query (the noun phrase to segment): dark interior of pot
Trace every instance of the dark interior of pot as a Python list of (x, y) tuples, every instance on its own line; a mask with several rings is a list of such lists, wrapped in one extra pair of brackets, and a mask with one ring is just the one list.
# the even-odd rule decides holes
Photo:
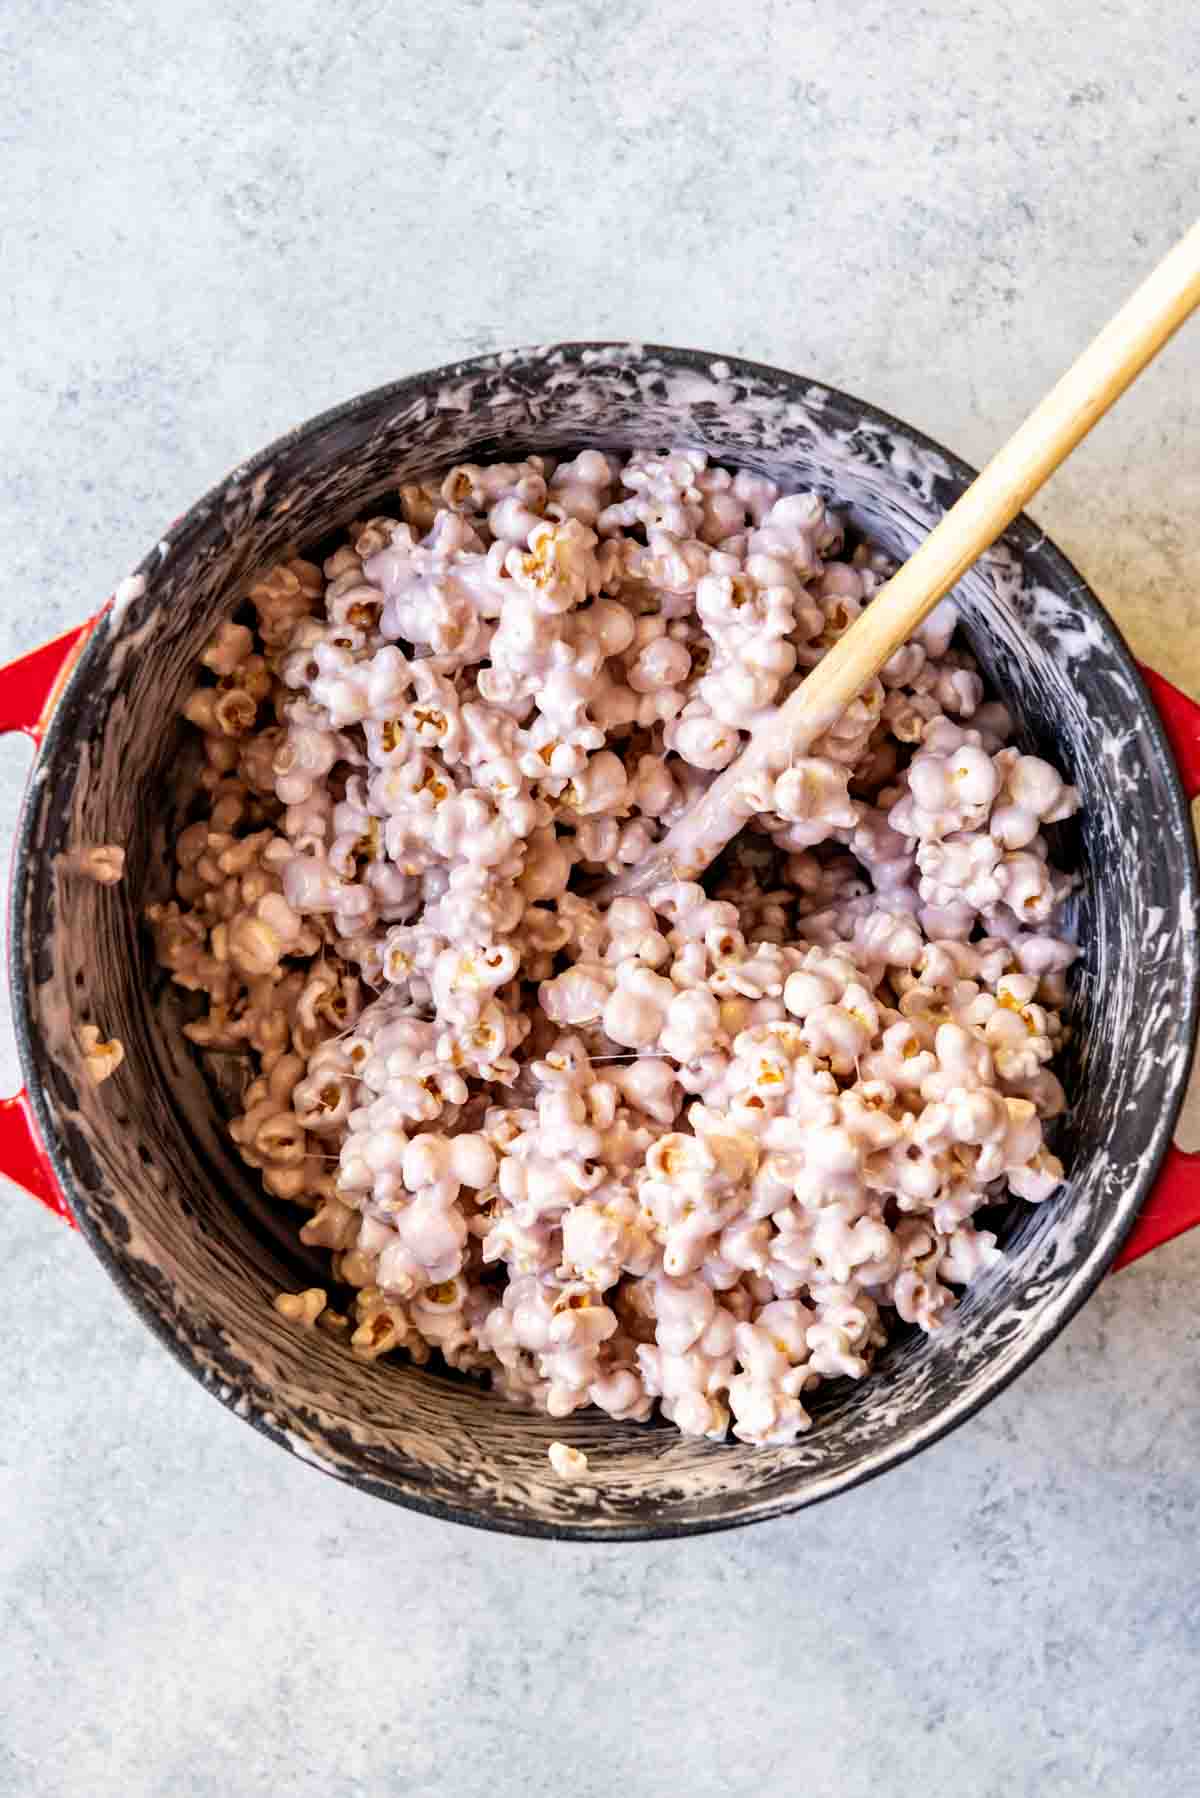
[[(667, 1424), (619, 1425), (596, 1413), (556, 1421), (516, 1412), (468, 1381), (394, 1362), (360, 1365), (336, 1339), (293, 1329), (271, 1307), (275, 1292), (319, 1279), (324, 1263), (295, 1240), (299, 1212), (265, 1198), (226, 1140), (207, 1075), (179, 1032), (180, 998), (156, 968), (138, 916), (166, 887), (172, 782), (184, 741), (178, 715), (201, 645), (259, 572), (289, 547), (312, 544), (406, 479), (453, 463), (545, 449), (686, 445), (833, 498), (860, 532), (902, 557), (966, 483), (968, 471), (891, 419), (798, 377), (688, 352), (572, 344), (460, 365), (371, 394), (300, 430), (236, 473), (169, 532), (99, 625), (53, 720), (26, 806), (14, 896), (14, 980), (26, 1067), (43, 1131), (84, 1232), (134, 1304), (187, 1365), (229, 1405), (308, 1461), (381, 1495), (473, 1523), (522, 1532), (608, 1538), (684, 1533), (751, 1521), (811, 1502), (890, 1466), (968, 1415), (1042, 1348), (1099, 1278), (1141, 1203), (1168, 1139), (1189, 1063), (1196, 986), (1195, 879), (1189, 820), (1158, 726), (1125, 649), (1071, 567), (1025, 522), (958, 589), (965, 631), (990, 681), (1016, 715), (1024, 743), (1053, 759), (1081, 789), (1082, 809), (1068, 851), (1082, 875), (1068, 1089), (1074, 1101), (1059, 1144), (1071, 1177), (1056, 1197), (1037, 1208), (1015, 1203), (1002, 1225), (1007, 1257), (969, 1288), (953, 1321), (935, 1337), (898, 1336), (865, 1383), (833, 1382), (817, 1395), (812, 1433), (787, 1449), (687, 1440)], [(67, 871), (62, 851), (104, 841), (128, 845), (126, 881), (106, 889)], [(97, 1088), (83, 1075), (74, 1030), (89, 1021), (124, 1043), (119, 1073)], [(546, 1450), (558, 1438), (586, 1450), (589, 1480), (569, 1485), (551, 1473)]]

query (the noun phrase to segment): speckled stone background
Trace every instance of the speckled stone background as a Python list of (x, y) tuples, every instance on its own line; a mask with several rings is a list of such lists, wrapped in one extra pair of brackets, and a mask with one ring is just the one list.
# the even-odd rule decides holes
[[(562, 336), (627, 335), (734, 351), (799, 368), (884, 404), (977, 461), (986, 456), (1189, 219), (1194, 206), (1200, 47), (1191, 0), (1134, 9), (1113, 0), (802, 4), (797, 0), (446, 0), (435, 6), (318, 0), (10, 0), (0, 13), (0, 395), (1, 656), (15, 655), (87, 614), (170, 520), (242, 454), (331, 402), (406, 371), (487, 347)], [(972, 1425), (887, 1479), (821, 1510), (729, 1537), (602, 1551), (485, 1537), (390, 1509), (322, 1479), (246, 1430), (178, 1371), (67, 1230), (10, 1191), (0, 1195), (5, 1274), (0, 1441), (0, 1793), (39, 1798), (531, 1794), (1017, 1798), (1196, 1790), (1200, 1723), (1199, 1237), (1178, 1242), (1110, 1282), (1030, 1374)], [(1194, 324), (1033, 508), (1110, 604), (1140, 653), (1200, 695), (1200, 322)], [(0, 831), (15, 818), (25, 756), (0, 745)]]

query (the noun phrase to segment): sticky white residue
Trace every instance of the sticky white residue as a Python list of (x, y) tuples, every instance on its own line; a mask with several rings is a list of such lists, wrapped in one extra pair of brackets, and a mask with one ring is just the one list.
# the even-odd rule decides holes
[[(925, 498), (932, 495), (932, 481), (937, 478), (949, 479), (952, 473), (949, 464), (938, 454), (922, 446), (918, 446), (893, 437), (890, 443), (890, 456), (891, 466), (899, 476), (908, 482)], [(809, 389), (808, 397), (811, 404), (813, 391)]]
[(123, 579), (116, 586), (109, 612), (109, 620), (113, 629), (118, 629), (122, 625), (126, 612), (131, 604), (142, 597), (146, 590), (146, 579), (140, 574), (134, 574)]
[(291, 1452), (299, 1459), (329, 1475), (339, 1478), (345, 1478), (348, 1470), (317, 1451), (308, 1439), (292, 1430), (284, 1430), (282, 1434)]
[(1129, 766), (1129, 759), (1136, 733), (1132, 730), (1121, 733), (1108, 732), (1100, 740), (1100, 753), (1106, 765), (1106, 777), (1123, 787), (1136, 782), (1136, 769)]
[(671, 397), (673, 404), (690, 405), (732, 403), (736, 391), (729, 382), (716, 383), (701, 371), (690, 371), (684, 370), (674, 377), (671, 387)]

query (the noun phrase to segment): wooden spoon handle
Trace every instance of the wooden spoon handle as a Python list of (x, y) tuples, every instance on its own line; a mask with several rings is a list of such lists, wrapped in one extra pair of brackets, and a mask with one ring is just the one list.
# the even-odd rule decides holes
[(666, 880), (697, 878), (755, 810), (762, 810), (761, 781), (803, 754), (833, 723), (968, 568), (991, 546), (1034, 494), (1200, 303), (1200, 222), (1184, 236), (1104, 328), (856, 620), (774, 714), (757, 727), (744, 750), (673, 827), (644, 863), (608, 883), (604, 897), (645, 893)]

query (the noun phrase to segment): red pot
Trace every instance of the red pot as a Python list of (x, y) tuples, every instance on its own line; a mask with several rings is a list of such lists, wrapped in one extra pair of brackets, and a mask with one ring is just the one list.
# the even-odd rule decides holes
[[(708, 448), (716, 459), (787, 473), (847, 500), (853, 521), (895, 553), (905, 553), (970, 479), (972, 471), (916, 432), (863, 403), (774, 369), (651, 346), (567, 345), (459, 363), (366, 395), (306, 425), (242, 467), (177, 523), (99, 617), (0, 671), (0, 729), (25, 731), (39, 746), (18, 836), (11, 913), (13, 1012), (29, 1089), (0, 1105), (0, 1170), (82, 1231), (133, 1304), (179, 1358), (232, 1409), (309, 1461), (372, 1492), (446, 1517), (516, 1532), (610, 1539), (687, 1533), (756, 1520), (824, 1498), (895, 1464), (971, 1414), (1044, 1348), (1102, 1276), (1200, 1221), (1200, 1160), (1169, 1145), (1190, 1062), (1197, 998), (1197, 877), (1186, 800), (1200, 791), (1200, 708), (1152, 671), (1138, 675), (1118, 634), (1077, 573), (1026, 519), (1007, 533), (1004, 551), (959, 587), (971, 647), (1031, 739), (1082, 788), (1077, 854), (1084, 873), (1081, 976), (1073, 999), (1078, 1041), (1063, 1190), (1039, 1208), (1013, 1207), (1003, 1264), (972, 1289), (940, 1340), (897, 1340), (874, 1379), (817, 1394), (817, 1428), (792, 1449), (759, 1450), (684, 1440), (668, 1425), (623, 1426), (586, 1414), (561, 1423), (514, 1412), (468, 1383), (402, 1366), (359, 1366), (329, 1339), (292, 1332), (269, 1305), (274, 1290), (321, 1279), (294, 1242), (294, 1216), (265, 1200), (226, 1142), (136, 921), (169, 861), (164, 778), (178, 749), (178, 707), (199, 647), (251, 577), (289, 542), (313, 543), (397, 481), (452, 462), (533, 449), (682, 441)], [(126, 1043), (125, 1065), (91, 1096), (81, 1079), (72, 1025), (90, 1014)], [(104, 890), (63, 874), (62, 849), (115, 839), (129, 843), (126, 882)], [(577, 1488), (553, 1479), (545, 1448), (557, 1436), (587, 1449), (595, 1477)]]

